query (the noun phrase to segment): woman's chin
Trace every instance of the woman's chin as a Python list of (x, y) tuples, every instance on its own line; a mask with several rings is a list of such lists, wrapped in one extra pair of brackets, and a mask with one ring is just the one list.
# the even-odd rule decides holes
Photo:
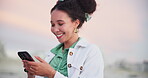
[(58, 40), (60, 43), (64, 43), (64, 40), (62, 39), (58, 39)]

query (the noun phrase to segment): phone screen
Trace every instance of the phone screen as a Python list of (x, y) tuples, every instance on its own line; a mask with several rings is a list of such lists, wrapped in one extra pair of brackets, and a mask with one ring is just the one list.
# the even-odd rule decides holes
[(23, 60), (34, 61), (30, 54), (26, 51), (20, 51), (22, 52), (18, 52), (18, 56)]

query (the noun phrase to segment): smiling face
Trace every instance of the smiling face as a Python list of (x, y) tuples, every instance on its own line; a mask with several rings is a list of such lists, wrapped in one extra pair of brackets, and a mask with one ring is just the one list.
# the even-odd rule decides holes
[(59, 10), (54, 10), (53, 12), (52, 10), (51, 17), (51, 30), (52, 32), (57, 38), (60, 43), (70, 43), (76, 41), (74, 40), (78, 38), (77, 32), (76, 34), (74, 31), (77, 27), (79, 25), (79, 21), (78, 20), (74, 21), (72, 21), (72, 20), (68, 15), (68, 14), (63, 11)]

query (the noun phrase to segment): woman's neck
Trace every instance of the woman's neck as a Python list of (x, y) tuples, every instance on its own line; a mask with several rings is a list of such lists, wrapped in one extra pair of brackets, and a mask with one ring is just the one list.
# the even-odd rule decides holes
[(68, 41), (64, 42), (64, 48), (62, 49), (69, 48), (71, 47), (69, 46), (72, 46), (76, 41), (77, 43), (78, 38), (79, 38), (77, 34), (76, 36), (69, 39)]

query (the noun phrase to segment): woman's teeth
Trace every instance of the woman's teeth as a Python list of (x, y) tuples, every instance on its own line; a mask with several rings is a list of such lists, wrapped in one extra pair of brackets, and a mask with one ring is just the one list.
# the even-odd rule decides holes
[(62, 36), (64, 34), (59, 34), (61, 35), (55, 35), (58, 37)]
[(66, 32), (62, 33), (55, 36), (59, 39), (62, 38), (65, 33)]

